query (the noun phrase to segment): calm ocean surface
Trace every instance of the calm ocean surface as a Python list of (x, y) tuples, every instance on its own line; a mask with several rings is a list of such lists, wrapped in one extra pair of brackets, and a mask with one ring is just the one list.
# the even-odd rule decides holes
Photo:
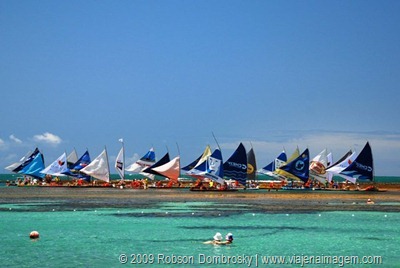
[[(217, 213), (215, 209), (216, 203), (198, 202), (162, 202), (150, 207), (135, 209), (111, 209), (101, 208), (81, 210), (70, 209), (59, 212), (60, 207), (54, 203), (42, 202), (38, 199), (38, 203), (12, 204), (0, 204), (0, 244), (1, 248), (0, 261), (2, 267), (112, 267), (131, 266), (130, 262), (146, 262), (151, 264), (135, 264), (140, 266), (171, 267), (337, 267), (365, 267), (360, 264), (354, 265), (346, 264), (345, 257), (358, 256), (360, 262), (382, 262), (367, 267), (400, 267), (400, 213), (364, 212), (326, 212), (307, 214), (272, 214), (253, 212), (248, 207), (241, 210), (241, 204), (221, 205)], [(203, 241), (212, 239), (215, 232), (227, 233), (232, 231), (235, 243), (225, 246), (204, 245)], [(307, 264), (307, 258), (330, 257), (336, 264)], [(263, 257), (284, 257), (286, 264), (274, 265), (262, 263)], [(40, 240), (30, 240), (28, 234), (34, 229), (40, 232)], [(372, 256), (380, 256), (374, 261)], [(191, 264), (178, 264), (185, 261)]]

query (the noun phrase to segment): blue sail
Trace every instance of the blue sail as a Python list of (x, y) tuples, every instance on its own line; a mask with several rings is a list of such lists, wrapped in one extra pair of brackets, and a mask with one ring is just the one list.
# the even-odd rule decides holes
[(141, 159), (140, 157), (140, 160), (150, 162), (155, 162), (156, 159), (154, 150), (153, 149), (152, 147)]
[[(205, 170), (204, 170), (203, 174), (204, 176), (217, 182), (218, 183), (223, 184), (224, 182), (223, 178), (224, 174), (224, 170), (222, 162), (222, 154), (220, 150), (219, 149), (215, 149), (215, 151), (210, 155), (204, 163), (205, 163)], [(199, 167), (202, 169), (204, 166), (200, 167), (201, 165)]]
[(283, 166), (280, 167), (280, 169), (285, 171), (295, 176), (304, 182), (307, 182), (309, 178), (309, 151), (307, 148), (303, 153), (298, 156), (297, 158)]
[(271, 162), (266, 166), (262, 168), (262, 171), (268, 172), (272, 172), (274, 171), (280, 166), (287, 161), (287, 156), (285, 152), (281, 152), (277, 158)]
[(67, 171), (63, 172), (65, 175), (74, 177), (78, 178), (82, 178), (86, 180), (86, 181), (90, 181), (90, 176), (87, 175), (79, 172), (82, 168), (86, 167), (91, 161), (90, 156), (88, 150), (86, 150), (86, 151), (77, 161), (77, 162), (72, 165)]
[(17, 173), (22, 170), (25, 166), (29, 165), (40, 152), (38, 148), (35, 148), (34, 152), (29, 155), (22, 163), (12, 170), (13, 172)]
[(40, 172), (45, 168), (44, 163), (44, 159), (42, 154), (40, 153), (39, 153), (28, 163), (30, 164), (25, 165), (18, 173), (25, 175), (26, 175), (41, 179), (46, 175)]
[(373, 179), (373, 163), (372, 150), (369, 143), (368, 141), (360, 153), (352, 163), (346, 168), (342, 171), (341, 170), (340, 174), (357, 179), (364, 180), (368, 180), (372, 181)]
[(224, 172), (224, 176), (237, 181), (241, 184), (245, 186), (246, 186), (247, 172), (247, 156), (245, 148), (241, 142), (238, 147), (232, 155), (223, 165)]
[(217, 182), (218, 183), (223, 184), (224, 182), (223, 178), (224, 172), (222, 161), (222, 154), (220, 150), (219, 149), (215, 149), (213, 153), (210, 155), (201, 163), (196, 167), (188, 171), (187, 175), (205, 177)]

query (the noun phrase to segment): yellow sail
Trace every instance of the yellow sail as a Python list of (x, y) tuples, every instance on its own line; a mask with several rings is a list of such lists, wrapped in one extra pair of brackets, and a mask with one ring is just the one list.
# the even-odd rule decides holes
[[(287, 179), (297, 180), (301, 180), (300, 179), (292, 174), (287, 172), (279, 168), (275, 170), (275, 173)], [(288, 163), (289, 163), (295, 159), (300, 156), (300, 152), (298, 146), (296, 149), (289, 158), (285, 164)], [(283, 163), (282, 167), (284, 165)]]

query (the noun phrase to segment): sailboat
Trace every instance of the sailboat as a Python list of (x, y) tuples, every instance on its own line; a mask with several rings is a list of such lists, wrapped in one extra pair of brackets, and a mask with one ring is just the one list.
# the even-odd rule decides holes
[[(341, 157), (340, 159), (330, 166), (327, 169), (328, 174), (330, 174), (330, 178), (332, 179), (334, 175), (336, 175), (340, 176), (345, 179), (347, 178), (343, 176), (339, 173), (342, 171), (350, 165), (355, 159), (357, 155), (356, 152), (351, 151), (353, 150), (349, 150), (346, 154)], [(331, 182), (331, 180), (328, 181)]]
[(96, 158), (83, 168), (80, 171), (83, 173), (95, 178), (103, 181), (108, 182), (110, 181), (110, 171), (108, 157), (106, 149), (104, 149)]
[[(28, 151), (19, 161), (13, 163), (6, 167), (5, 168), (5, 169), (13, 172), (18, 172), (13, 170), (15, 170), (23, 163), (29, 159), (29, 158), (33, 156), (32, 151)], [(36, 148), (35, 151), (36, 153), (36, 149), (38, 153), (38, 148)]]
[(211, 155), (211, 149), (209, 145), (207, 145), (203, 153), (195, 160), (186, 166), (181, 169), (185, 172), (187, 172), (196, 167), (206, 160), (207, 157)]
[(337, 173), (342, 176), (352, 183), (356, 183), (357, 180), (369, 181), (374, 182), (374, 169), (372, 151), (370, 144), (367, 142), (360, 153), (357, 156), (351, 164), (339, 172)]
[(39, 179), (43, 179), (44, 178), (44, 174), (40, 172), (45, 168), (43, 155), (40, 151), (39, 153), (37, 153), (33, 159), (30, 159), (29, 163), (24, 162), (23, 168), (19, 170), (18, 173), (21, 174)]
[(247, 173), (247, 155), (246, 150), (243, 144), (241, 142), (234, 152), (231, 156), (223, 165), (224, 175), (226, 178), (235, 180), (243, 186), (246, 187)]
[(180, 175), (180, 156), (178, 156), (169, 161), (165, 162), (165, 161), (169, 159), (169, 154), (167, 153), (160, 161), (156, 163), (152, 166), (143, 171), (152, 174), (162, 176), (166, 178), (170, 181), (167, 186), (168, 188), (172, 187), (172, 185), (178, 182), (178, 179)]
[(42, 154), (37, 147), (33, 152), (29, 152), (17, 162), (14, 163), (6, 167), (6, 169), (16, 173), (28, 176), (35, 178), (40, 179), (40, 180), (44, 178), (44, 174), (40, 172), (45, 168), (43, 154)]
[(146, 168), (152, 166), (156, 161), (156, 156), (154, 150), (154, 148), (150, 148), (148, 152), (142, 157), (138, 160), (126, 168), (125, 171), (133, 173), (139, 173)]
[(91, 161), (90, 156), (88, 150), (86, 150), (84, 154), (73, 164), (69, 166), (67, 171), (66, 171), (61, 174), (65, 175), (81, 179), (83, 179), (88, 182), (90, 182), (90, 176), (86, 175), (85, 174), (80, 172), (83, 168), (87, 166)]
[(38, 148), (36, 147), (34, 151), (31, 153), (29, 153), (22, 158), (19, 162), (14, 163), (7, 167), (5, 168), (15, 173), (19, 173), (25, 166), (29, 165), (38, 154), (40, 154), (40, 152)]
[(281, 176), (285, 176), (286, 181), (287, 180), (296, 180), (301, 181), (305, 183), (309, 180), (309, 152), (308, 148), (296, 158), (284, 165), (279, 168), (279, 170), (283, 172), (280, 173)]
[(54, 176), (64, 176), (64, 174), (63, 173), (68, 171), (67, 162), (67, 157), (65, 151), (64, 153), (48, 166), (44, 169), (41, 172), (41, 173)]
[(276, 170), (287, 162), (287, 156), (285, 151), (283, 150), (275, 159), (266, 166), (259, 170), (258, 171), (259, 173), (267, 175), (274, 178), (279, 178), (279, 177), (275, 172)]
[[(276, 169), (274, 173), (276, 176), (274, 177), (277, 177), (282, 180), (292, 179), (293, 180), (297, 180), (299, 179), (295, 177), (297, 176), (292, 175), (291, 173), (284, 170), (279, 167)], [(295, 150), (292, 154), (287, 160), (286, 162), (281, 164), (281, 166), (283, 166), (289, 163), (290, 163), (296, 159), (300, 156), (300, 152), (298, 147), (297, 146)]]
[(120, 176), (121, 180), (124, 180), (125, 178), (125, 168), (124, 170), (125, 163), (124, 146), (123, 140), (122, 139), (118, 140), (122, 143), (122, 146), (116, 158), (115, 164), (114, 166), (119, 176)]
[(247, 178), (248, 182), (246, 188), (246, 189), (253, 190), (258, 190), (259, 188), (259, 186), (254, 183), (255, 178), (256, 180), (257, 173), (257, 169), (255, 153), (252, 147), (247, 154)]
[(327, 149), (324, 149), (317, 155), (312, 159), (309, 167), (310, 173), (310, 178), (317, 180), (322, 183), (326, 183), (327, 181), (327, 174), (326, 170), (328, 165), (328, 156)]
[[(213, 153), (209, 156), (195, 168), (191, 169), (187, 174), (199, 176), (199, 180), (194, 187), (189, 188), (192, 191), (209, 191), (222, 190), (226, 190), (225, 186), (226, 184), (224, 178), (223, 180), (224, 173), (222, 155), (221, 151), (218, 148), (213, 151)], [(202, 183), (206, 178), (223, 186), (222, 188), (206, 187)]]
[(67, 157), (67, 166), (68, 168), (72, 168), (74, 164), (78, 161), (78, 155), (75, 148), (71, 151), (71, 152)]

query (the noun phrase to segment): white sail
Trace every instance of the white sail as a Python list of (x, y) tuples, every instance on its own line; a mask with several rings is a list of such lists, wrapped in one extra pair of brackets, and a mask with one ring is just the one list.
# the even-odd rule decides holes
[(327, 179), (327, 174), (326, 169), (328, 165), (327, 149), (323, 149), (325, 150), (321, 151), (318, 155), (313, 158), (310, 164), (309, 171), (310, 169), (310, 176), (315, 179), (323, 183), (325, 183)]
[[(353, 153), (341, 162), (327, 169), (327, 172), (332, 174), (333, 175), (338, 175), (346, 179), (346, 180), (350, 180), (349, 179), (348, 177), (341, 174), (339, 173), (345, 169), (355, 160), (356, 156), (356, 152), (353, 152)], [(350, 181), (352, 181), (351, 178)]]
[(12, 171), (23, 163), (32, 153), (31, 151), (28, 151), (28, 153), (22, 157), (19, 161), (12, 164), (4, 168), (7, 170)]
[(39, 172), (42, 172), (40, 173), (48, 174), (56, 176), (64, 176), (63, 173), (64, 172), (68, 171), (67, 162), (67, 157), (65, 151), (63, 154), (52, 163), (43, 170)]
[[(333, 156), (331, 151), (327, 156), (328, 162), (328, 166), (327, 164), (328, 168), (331, 164), (332, 166), (333, 160)], [(333, 173), (329, 172), (327, 172), (327, 178), (328, 182), (332, 182), (331, 181), (333, 177)]]
[(151, 166), (156, 162), (155, 159), (155, 153), (153, 148), (151, 148), (144, 156), (126, 168), (125, 171), (135, 173), (139, 173), (146, 168), (150, 167)]
[(152, 169), (153, 170), (162, 175), (174, 181), (178, 181), (178, 180), (180, 173), (180, 157), (178, 156), (176, 157), (167, 163), (165, 164)]
[(93, 160), (92, 162), (82, 169), (80, 171), (88, 175), (103, 181), (109, 182), (110, 178), (110, 172), (107, 153), (106, 149), (104, 149), (102, 153)]
[(124, 148), (123, 145), (120, 151), (117, 156), (115, 163), (115, 168), (121, 179), (124, 179), (125, 175), (124, 177)]
[(73, 164), (77, 162), (78, 160), (78, 155), (75, 149), (76, 148), (74, 148), (71, 153), (67, 156), (67, 163), (71, 163)]

